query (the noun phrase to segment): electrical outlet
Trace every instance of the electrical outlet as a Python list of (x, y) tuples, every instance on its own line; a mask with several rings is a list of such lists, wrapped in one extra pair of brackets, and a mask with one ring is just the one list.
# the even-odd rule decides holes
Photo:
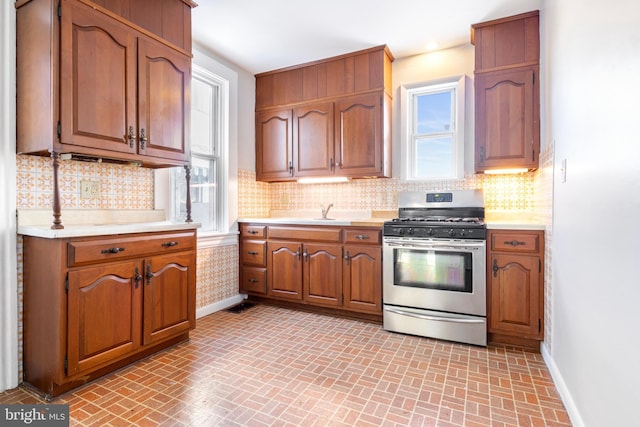
[(80, 198), (85, 199), (95, 199), (99, 197), (99, 183), (95, 181), (80, 181)]

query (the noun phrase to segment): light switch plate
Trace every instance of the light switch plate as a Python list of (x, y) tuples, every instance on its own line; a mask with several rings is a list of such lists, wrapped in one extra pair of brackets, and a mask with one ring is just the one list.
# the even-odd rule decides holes
[(95, 181), (80, 181), (80, 198), (87, 199), (94, 199), (99, 197), (99, 183)]

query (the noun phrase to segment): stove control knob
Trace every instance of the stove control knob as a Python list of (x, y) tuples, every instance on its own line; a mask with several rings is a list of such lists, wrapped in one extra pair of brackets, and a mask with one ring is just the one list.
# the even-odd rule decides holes
[(403, 235), (405, 231), (405, 229), (403, 228), (397, 228), (396, 230), (398, 234), (399, 235)]
[(462, 229), (461, 229), (459, 233), (460, 237), (461, 237), (465, 236), (466, 232), (466, 230)]
[(414, 234), (414, 229), (412, 228), (408, 228), (407, 233), (407, 234), (412, 235)]
[(432, 228), (428, 228), (426, 232), (427, 235), (432, 236), (434, 233), (434, 229)]
[(455, 236), (456, 233), (454, 229), (450, 229), (448, 232), (448, 235), (452, 237)]

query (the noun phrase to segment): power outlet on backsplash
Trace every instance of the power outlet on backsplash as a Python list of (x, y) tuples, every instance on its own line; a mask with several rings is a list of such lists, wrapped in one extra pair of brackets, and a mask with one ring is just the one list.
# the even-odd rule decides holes
[(95, 181), (91, 181), (82, 180), (80, 183), (80, 198), (85, 199), (95, 199), (99, 197), (99, 183)]

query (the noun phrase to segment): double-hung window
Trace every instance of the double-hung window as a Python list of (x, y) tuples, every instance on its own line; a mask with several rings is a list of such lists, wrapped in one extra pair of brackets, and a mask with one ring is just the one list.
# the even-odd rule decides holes
[[(226, 173), (225, 151), (227, 134), (227, 103), (228, 81), (193, 64), (191, 87), (191, 166), (190, 177), (191, 215), (194, 222), (201, 223), (201, 232), (210, 232), (221, 231), (225, 191)], [(186, 219), (186, 181), (184, 168), (175, 168), (173, 175), (174, 201), (174, 217), (182, 220)]]
[(449, 79), (401, 87), (401, 112), (403, 123), (403, 161), (403, 177), (407, 180), (438, 180), (464, 178), (464, 76)]

